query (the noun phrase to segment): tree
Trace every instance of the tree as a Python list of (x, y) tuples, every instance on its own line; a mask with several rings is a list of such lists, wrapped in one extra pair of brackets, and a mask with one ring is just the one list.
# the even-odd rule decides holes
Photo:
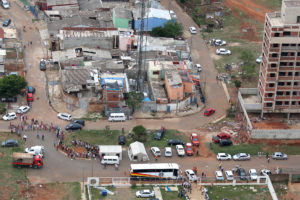
[(242, 50), (240, 57), (239, 57), (242, 61), (243, 59), (244, 64), (249, 65), (254, 63), (255, 65), (254, 60), (255, 62), (255, 58), (251, 51), (248, 51), (244, 50), (243, 52)]
[(128, 94), (128, 99), (126, 100), (125, 101), (129, 108), (132, 109), (133, 112), (138, 108), (140, 107), (142, 100), (142, 93), (137, 92), (133, 91)]
[(243, 78), (247, 78), (251, 77), (251, 75), (255, 72), (254, 67), (256, 66), (250, 65), (243, 65), (242, 68), (242, 76)]
[(6, 108), (6, 104), (4, 103), (0, 103), (0, 114), (5, 114), (7, 109)]
[(27, 82), (23, 77), (14, 75), (8, 75), (10, 76), (5, 76), (1, 79), (0, 80), (0, 96), (3, 97), (13, 97), (21, 93), (21, 90), (25, 88), (27, 86)]
[(241, 81), (239, 80), (235, 80), (234, 83), (236, 88), (239, 89), (241, 86)]
[(151, 32), (150, 33), (151, 36), (158, 37), (168, 37), (170, 38), (181, 37), (183, 33), (183, 29), (182, 25), (174, 21), (169, 21), (163, 25), (165, 26), (163, 27), (157, 27), (153, 28)]
[(147, 135), (146, 129), (141, 125), (137, 125), (139, 126), (135, 126), (132, 131), (133, 131), (134, 135), (134, 139), (138, 141), (142, 142), (146, 141), (147, 137), (146, 139), (146, 133)]

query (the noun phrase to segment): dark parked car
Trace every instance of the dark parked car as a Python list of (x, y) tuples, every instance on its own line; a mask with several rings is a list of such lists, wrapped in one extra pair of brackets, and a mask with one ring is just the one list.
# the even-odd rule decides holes
[(82, 126), (80, 124), (76, 123), (69, 123), (71, 124), (67, 125), (65, 129), (68, 130), (81, 130), (82, 128)]
[(2, 97), (1, 100), (3, 102), (17, 102), (17, 97)]
[(118, 138), (118, 144), (121, 145), (125, 145), (126, 141), (126, 137), (124, 135), (120, 135)]
[(219, 143), (220, 146), (228, 146), (232, 145), (232, 141), (229, 139), (221, 139)]
[(237, 171), (239, 177), (240, 175), (240, 179), (243, 180), (247, 180), (247, 175), (245, 170), (243, 169), (245, 168), (238, 168)]
[(154, 139), (157, 140), (161, 140), (165, 132), (165, 129), (163, 128), (159, 130), (155, 133)]
[(46, 69), (46, 62), (43, 58), (40, 62), (40, 69), (41, 71), (45, 71)]
[(8, 140), (7, 140), (3, 142), (2, 143), (2, 147), (11, 147), (18, 146), (18, 141), (16, 140), (10, 139)]
[(35, 93), (35, 88), (31, 86), (28, 86), (27, 88), (27, 92), (30, 93)]
[(3, 23), (3, 27), (6, 27), (10, 25), (11, 21), (11, 19), (7, 18), (9, 19), (5, 19), (5, 21)]
[(169, 139), (168, 141), (168, 145), (184, 145), (184, 142), (178, 139)]
[(85, 121), (80, 119), (76, 119), (78, 120), (75, 120), (71, 123), (77, 123), (83, 126), (85, 126)]

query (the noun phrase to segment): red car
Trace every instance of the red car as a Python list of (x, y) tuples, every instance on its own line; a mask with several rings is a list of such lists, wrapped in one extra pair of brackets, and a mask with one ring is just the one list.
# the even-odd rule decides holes
[(192, 144), (190, 143), (186, 143), (186, 155), (189, 156), (193, 156), (194, 153)]
[(204, 113), (205, 116), (209, 116), (215, 113), (216, 110), (213, 108), (209, 108), (205, 110)]
[(29, 102), (33, 102), (34, 100), (34, 98), (33, 93), (27, 93), (27, 101)]
[(219, 133), (218, 135), (213, 137), (212, 140), (213, 142), (218, 143), (219, 143), (221, 139), (230, 139), (231, 137), (231, 135), (226, 133)]
[(194, 147), (195, 146), (199, 146), (200, 144), (200, 142), (197, 134), (196, 133), (192, 133), (191, 137), (191, 141)]

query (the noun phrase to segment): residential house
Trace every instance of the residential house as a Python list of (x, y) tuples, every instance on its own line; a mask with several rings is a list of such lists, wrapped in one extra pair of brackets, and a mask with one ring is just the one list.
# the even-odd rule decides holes
[(115, 29), (116, 28), (123, 28), (130, 29), (132, 28), (132, 24), (133, 18), (132, 12), (131, 10), (120, 7), (117, 7), (112, 10), (112, 16)]
[(78, 0), (39, 0), (37, 3), (37, 4), (40, 8), (42, 11), (47, 10), (79, 10), (79, 7)]

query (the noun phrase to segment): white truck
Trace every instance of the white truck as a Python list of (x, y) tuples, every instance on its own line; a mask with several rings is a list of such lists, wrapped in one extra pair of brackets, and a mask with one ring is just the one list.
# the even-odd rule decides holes
[(44, 159), (44, 146), (33, 146), (29, 148), (27, 148), (26, 147), (25, 152), (33, 155), (39, 155), (43, 157)]

